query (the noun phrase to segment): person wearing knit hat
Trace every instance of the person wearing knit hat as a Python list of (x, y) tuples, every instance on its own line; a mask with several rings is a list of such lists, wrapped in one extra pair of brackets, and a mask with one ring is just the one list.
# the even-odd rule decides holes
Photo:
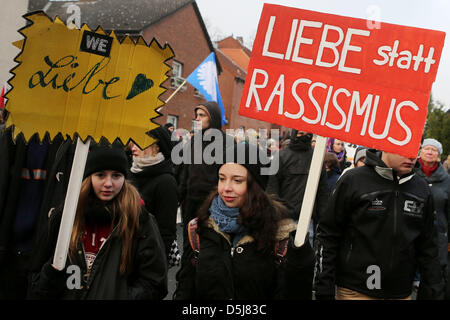
[(178, 188), (175, 176), (175, 170), (171, 158), (172, 145), (170, 139), (169, 131), (163, 127), (158, 127), (147, 133), (158, 141), (144, 150), (139, 149), (135, 144), (131, 147), (133, 158), (131, 169), (130, 180), (137, 188), (145, 204), (146, 209), (155, 217), (164, 243), (166, 255), (168, 259), (169, 267), (177, 265), (181, 256), (177, 255), (172, 256), (171, 252), (176, 251), (178, 246), (176, 230), (176, 225), (177, 213), (179, 202)]
[[(439, 258), (441, 266), (448, 278), (449, 268), (448, 250), (449, 246), (448, 233), (448, 222), (450, 218), (450, 177), (442, 165), (439, 161), (439, 157), (442, 153), (442, 146), (440, 142), (435, 139), (429, 138), (423, 141), (418, 160), (419, 165), (415, 169), (415, 173), (425, 179), (430, 187), (433, 198), (437, 221), (437, 227), (439, 251)], [(450, 298), (450, 285), (447, 280), (447, 299)]]
[(269, 177), (269, 176), (263, 173), (263, 168), (268, 168), (270, 163), (270, 159), (267, 154), (259, 147), (255, 145), (246, 143), (238, 143), (226, 148), (223, 163), (234, 163), (239, 164), (246, 168), (250, 173), (252, 177), (258, 184), (262, 190), (266, 189)]
[(354, 167), (358, 167), (363, 166), (365, 165), (364, 161), (366, 158), (366, 156), (367, 148), (363, 147), (358, 147), (355, 152), (353, 164), (354, 164)]
[[(173, 298), (181, 300), (194, 299), (244, 300), (249, 299), (311, 299), (314, 256), (308, 240), (300, 247), (295, 247), (294, 242), (296, 223), (289, 218), (285, 207), (264, 191), (268, 179), (262, 170), (266, 165), (267, 153), (255, 145), (241, 143), (226, 149), (225, 163), (219, 166), (217, 185), (200, 208), (196, 219), (191, 220), (187, 227), (189, 238), (188, 246), (184, 248), (181, 268), (177, 275), (178, 284)], [(192, 230), (197, 230), (198, 239), (194, 236)], [(195, 243), (200, 244), (196, 250)]]
[(443, 150), (442, 148), (442, 144), (438, 141), (435, 139), (431, 138), (427, 138), (426, 140), (425, 138), (422, 144), (422, 148), (427, 147), (425, 146), (430, 146), (435, 147), (438, 152), (439, 157), (441, 155)]
[(120, 145), (114, 144), (110, 146), (102, 144), (93, 144), (90, 148), (86, 162), (84, 174), (84, 178), (89, 176), (96, 172), (104, 170), (113, 170), (119, 172), (126, 178), (128, 170), (128, 161), (124, 150)]
[(167, 123), (163, 126), (166, 128), (172, 133), (173, 132), (175, 128), (173, 124), (169, 122), (170, 123)]
[[(126, 180), (128, 162), (123, 147), (116, 144), (111, 146), (100, 143), (91, 147), (87, 159), (84, 179), (81, 186), (69, 247), (67, 265), (63, 270), (56, 269), (51, 262), (51, 257), (43, 266), (33, 286), (33, 296), (48, 299), (102, 300), (123, 299), (163, 299), (167, 293), (167, 264), (161, 237), (155, 219), (141, 206), (141, 199), (138, 190)], [(47, 244), (42, 245), (42, 251), (52, 250), (57, 239), (62, 216), (62, 206), (51, 214)], [(82, 277), (80, 286), (74, 288), (68, 285), (69, 281), (67, 277), (73, 274), (65, 269), (70, 265), (77, 265), (86, 277)]]

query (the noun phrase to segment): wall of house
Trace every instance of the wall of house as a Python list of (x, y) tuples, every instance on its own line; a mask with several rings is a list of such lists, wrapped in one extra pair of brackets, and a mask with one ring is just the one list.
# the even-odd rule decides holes
[(28, 0), (17, 0), (15, 1), (2, 1), (0, 12), (0, 44), (1, 42), (0, 51), (0, 93), (3, 86), (14, 76), (9, 71), (18, 64), (13, 60), (21, 51), (13, 45), (12, 42), (23, 39), (23, 36), (17, 31), (26, 25), (26, 20), (21, 17), (27, 12)]
[[(174, 60), (183, 64), (183, 77), (186, 78), (210, 53), (210, 49), (193, 5), (189, 4), (166, 18), (144, 29), (143, 36), (148, 43), (154, 38), (162, 45), (167, 42), (172, 48), (175, 54)], [(266, 122), (240, 116), (238, 110), (243, 90), (245, 75), (245, 71), (240, 70), (217, 50), (217, 56), (222, 68), (222, 72), (219, 76), (219, 85), (228, 123), (222, 129), (236, 129), (242, 127), (246, 129), (252, 128), (257, 130), (261, 128), (270, 129), (280, 127)], [(163, 116), (155, 120), (163, 126), (167, 121), (167, 115), (178, 115), (178, 128), (191, 130), (195, 107), (205, 101), (203, 98), (194, 95), (194, 88), (188, 83), (186, 89), (177, 93), (162, 109)], [(168, 89), (160, 98), (165, 101), (175, 90), (170, 88), (170, 79), (163, 84)], [(236, 45), (237, 41), (231, 37), (225, 45)]]
[[(185, 79), (210, 53), (210, 49), (192, 4), (189, 4), (171, 15), (147, 28), (143, 32), (143, 37), (148, 43), (154, 38), (162, 45), (167, 42), (171, 47), (175, 54), (174, 60), (183, 64), (183, 73), (182, 75)], [(194, 88), (188, 83), (184, 91), (179, 91), (162, 109), (163, 117), (159, 118), (155, 121), (163, 125), (167, 120), (167, 115), (178, 115), (178, 128), (192, 129), (192, 121), (194, 118), (194, 107), (205, 101), (205, 100), (194, 95)], [(161, 97), (162, 101), (166, 101), (175, 89), (168, 89)], [(166, 88), (170, 88), (170, 78), (163, 84)], [(167, 62), (171, 65), (172, 61)]]

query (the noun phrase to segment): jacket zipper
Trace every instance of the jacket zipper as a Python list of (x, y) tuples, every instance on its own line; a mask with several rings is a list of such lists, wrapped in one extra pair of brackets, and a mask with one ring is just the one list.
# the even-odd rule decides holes
[(397, 236), (397, 227), (398, 209), (397, 211), (399, 194), (398, 190), (395, 191), (394, 206), (394, 214), (393, 233), (393, 244), (391, 247), (390, 269), (390, 271), (392, 271), (394, 258), (395, 252), (394, 253), (395, 244)]
[(352, 251), (352, 243), (350, 243), (350, 247), (346, 257), (346, 261), (348, 264)]
[(349, 250), (346, 257), (346, 262), (348, 263), (352, 252), (353, 244), (353, 233), (354, 232), (350, 231), (350, 245)]
[(107, 238), (101, 246), (98, 252), (97, 253), (95, 258), (90, 268), (87, 267), (85, 249), (84, 250), (84, 245), (83, 243), (81, 244), (83, 252), (83, 258), (85, 262), (87, 272), (86, 273), (86, 284), (87, 288), (85, 289), (89, 289), (90, 283), (91, 282), (90, 279), (91, 271), (93, 268), (97, 260), (97, 258), (100, 253), (105, 246), (108, 241), (115, 230), (116, 230), (117, 226), (115, 226), (108, 236)]

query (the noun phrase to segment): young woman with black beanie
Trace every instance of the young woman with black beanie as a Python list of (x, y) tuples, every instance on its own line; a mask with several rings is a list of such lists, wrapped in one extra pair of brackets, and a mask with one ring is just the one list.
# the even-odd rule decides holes
[[(218, 169), (219, 182), (199, 210), (198, 218), (191, 221), (188, 227), (191, 245), (184, 248), (181, 268), (177, 274), (177, 288), (173, 298), (181, 300), (190, 299), (236, 300), (273, 299), (311, 299), (314, 257), (313, 251), (308, 241), (300, 247), (295, 247), (294, 242), (296, 225), (292, 219), (288, 218), (285, 208), (264, 191), (267, 183), (267, 176), (260, 174), (263, 166), (260, 156), (268, 156), (256, 146), (246, 144), (239, 144), (226, 149), (226, 154), (233, 152), (234, 156), (232, 161), (228, 158)], [(252, 155), (258, 154), (257, 161), (252, 161)]]
[[(39, 298), (112, 300), (117, 299), (163, 299), (167, 293), (167, 264), (162, 241), (155, 220), (143, 207), (138, 191), (126, 180), (128, 164), (123, 147), (102, 145), (91, 147), (87, 161), (71, 237), (66, 268), (60, 271), (51, 264), (53, 257), (48, 261), (34, 279), (32, 288), (34, 295)], [(54, 251), (63, 210), (57, 210), (50, 216), (48, 237), (46, 246)], [(81, 276), (80, 280), (75, 278)]]

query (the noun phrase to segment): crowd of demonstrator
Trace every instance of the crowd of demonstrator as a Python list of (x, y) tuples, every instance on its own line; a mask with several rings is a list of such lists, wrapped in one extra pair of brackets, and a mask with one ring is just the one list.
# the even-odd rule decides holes
[[(303, 199), (315, 143), (315, 135), (295, 129), (281, 140), (272, 139), (264, 147), (244, 137), (231, 137), (221, 130), (222, 149), (213, 151), (224, 155), (221, 161), (195, 163), (195, 138), (201, 136), (201, 150), (210, 148), (218, 135), (208, 135), (211, 129), (222, 130), (220, 109), (216, 102), (206, 102), (194, 108), (194, 116), (199, 126), (191, 132), (192, 138), (171, 141), (174, 125), (168, 124), (147, 133), (158, 141), (144, 150), (133, 144), (124, 147), (120, 143), (103, 141), (92, 143), (87, 160), (70, 241), (66, 267), (60, 270), (53, 264), (53, 260), (75, 148), (74, 142), (59, 135), (50, 142), (47, 135), (41, 142), (36, 135), (26, 142), (20, 133), (13, 143), (11, 128), (0, 128), (0, 299), (163, 299), (168, 297), (168, 269), (177, 265), (176, 288), (170, 299), (238, 299), (411, 299), (415, 290), (417, 299), (449, 299), (450, 295), (448, 282), (450, 197), (449, 158), (442, 164), (443, 148), (440, 142), (431, 138), (424, 139), (418, 157), (412, 158), (362, 147), (357, 148), (350, 164), (344, 142), (333, 138), (329, 139), (315, 199)], [(301, 245), (294, 244), (299, 214), (304, 201), (314, 201), (314, 207), (309, 232)], [(171, 151), (180, 142), (191, 161), (174, 164)], [(176, 238), (177, 212), (182, 214), (183, 237)], [(263, 174), (272, 161), (279, 161), (277, 172), (270, 175)]]

